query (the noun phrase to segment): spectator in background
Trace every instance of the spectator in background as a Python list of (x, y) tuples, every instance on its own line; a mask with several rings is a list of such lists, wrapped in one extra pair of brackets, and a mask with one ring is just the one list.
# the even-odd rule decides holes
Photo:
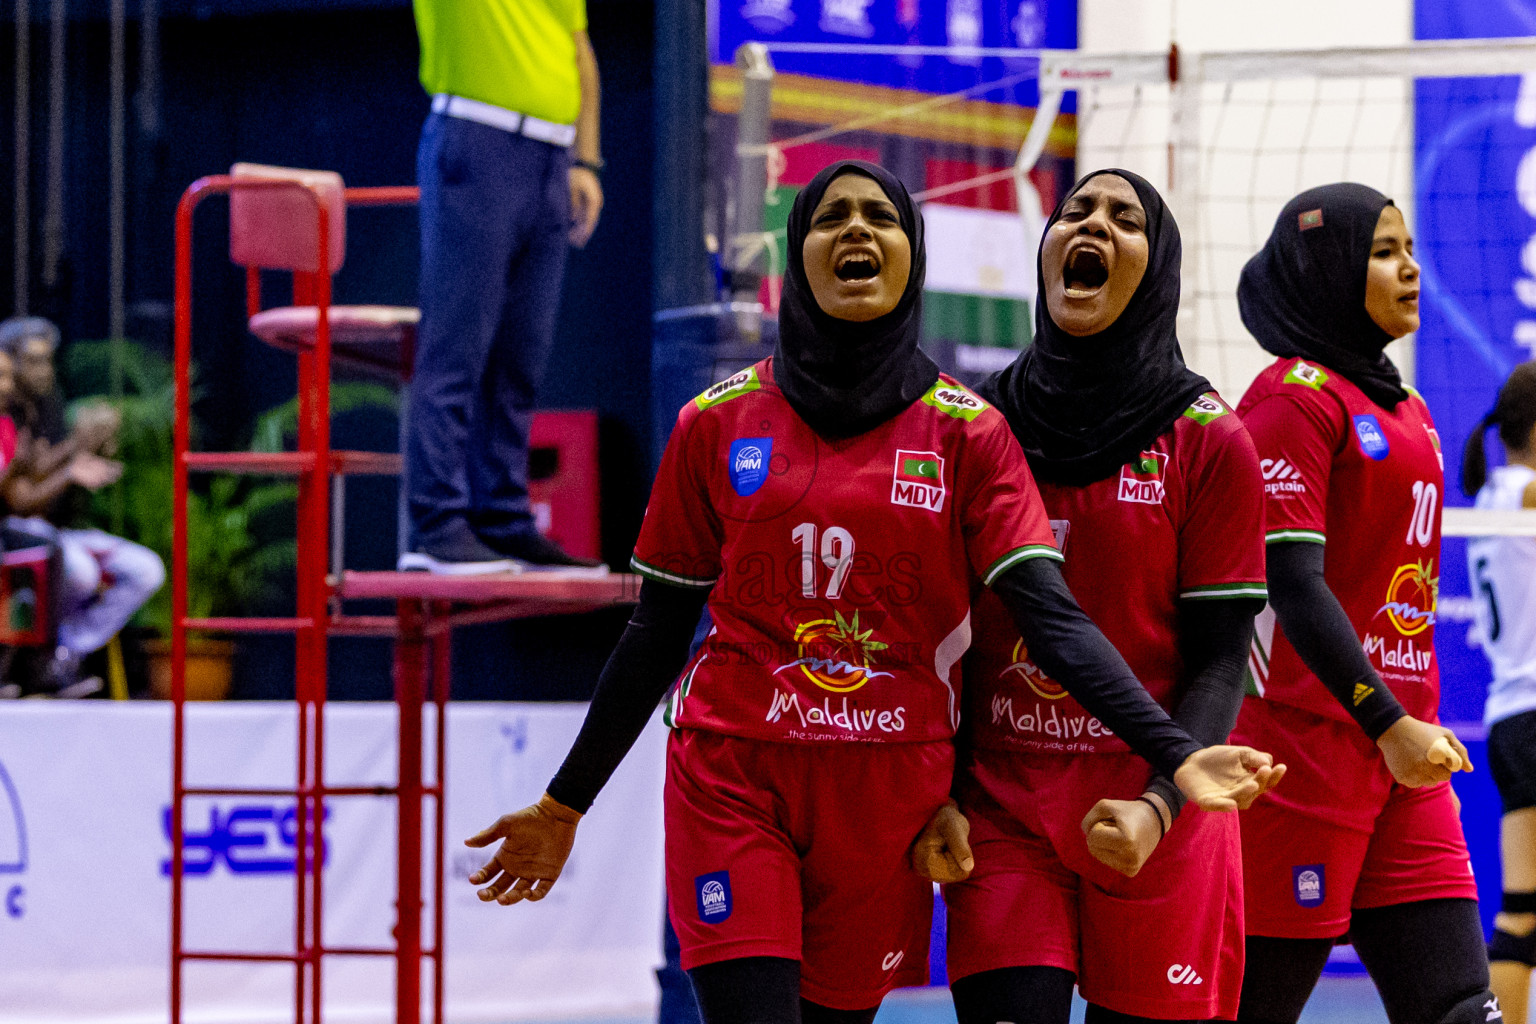
[(586, 0), (414, 0), (421, 52), (420, 79), (433, 99), (418, 151), (421, 238), (420, 323), (407, 416), (406, 487), (411, 530), (398, 568), (461, 575), (531, 568), (607, 570), (599, 563), (572, 557), (537, 533), (527, 497), (528, 437), (538, 385), (551, 347), (568, 245), (583, 246), (594, 232), (601, 207), (598, 68), (586, 33)]
[[(18, 423), (14, 453), (0, 481), (0, 496), (12, 517), (7, 528), (58, 544), (63, 565), (56, 650), (39, 675), (40, 689), (60, 695), (80, 695), (79, 667), (83, 657), (105, 646), (164, 582), (165, 572), (160, 558), (150, 549), (98, 529), (74, 528), (79, 506), (71, 507), (70, 496), (109, 485), (121, 477), (122, 464), (104, 456), (114, 448), (119, 421), (115, 410), (99, 404), (83, 408), (74, 429), (68, 429), (53, 364), (59, 333), (53, 323), (40, 318), (14, 318), (0, 324), (0, 398), (8, 415)], [(0, 446), (4, 440), (4, 428), (0, 425)]]

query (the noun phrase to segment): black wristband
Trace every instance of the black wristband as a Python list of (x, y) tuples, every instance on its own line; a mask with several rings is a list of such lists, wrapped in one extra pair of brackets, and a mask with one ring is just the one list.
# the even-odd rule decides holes
[(605, 163), (601, 159), (593, 161), (577, 158), (572, 161), (572, 166), (586, 169), (601, 179)]
[(1176, 820), (1187, 799), (1172, 781), (1162, 775), (1155, 775), (1146, 783), (1145, 792), (1157, 795), (1163, 799), (1169, 810), (1171, 820)]
[(1153, 809), (1160, 827), (1160, 840), (1166, 836), (1167, 826), (1164, 822), (1161, 810), (1153, 800), (1146, 796), (1137, 796), (1137, 800), (1145, 803)]

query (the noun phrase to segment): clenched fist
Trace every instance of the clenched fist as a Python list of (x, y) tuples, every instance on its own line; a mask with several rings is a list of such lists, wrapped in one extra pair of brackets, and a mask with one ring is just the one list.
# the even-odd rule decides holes
[[(1091, 854), (1102, 863), (1128, 877), (1133, 877), (1139, 872), (1160, 842), (1171, 822), (1172, 813), (1164, 809), (1160, 798), (1154, 794), (1145, 799), (1127, 800), (1100, 799), (1085, 817), (1081, 825)], [(1157, 801), (1156, 807), (1147, 801)]]
[(966, 880), (975, 865), (968, 841), (970, 825), (953, 799), (949, 799), (938, 810), (914, 843), (909, 854), (914, 872), (934, 882), (951, 883)]

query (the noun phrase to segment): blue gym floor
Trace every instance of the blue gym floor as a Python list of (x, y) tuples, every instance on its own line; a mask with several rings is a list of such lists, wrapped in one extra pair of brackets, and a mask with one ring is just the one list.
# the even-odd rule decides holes
[[(1330, 976), (1322, 979), (1301, 1019), (1301, 1024), (1386, 1024), (1386, 1017), (1370, 980), (1363, 976)], [(936, 988), (895, 992), (885, 1000), (875, 1024), (955, 1024), (955, 1017), (947, 990)], [(1085, 1005), (1076, 1000), (1072, 1020), (1076, 1024), (1082, 1020)]]
[[(1387, 1024), (1386, 1017), (1370, 980), (1363, 976), (1324, 976), (1301, 1019), (1301, 1024)], [(929, 988), (896, 991), (885, 1000), (875, 1024), (955, 1024), (955, 1017), (947, 989)], [(620, 1017), (558, 1022), (560, 1024), (655, 1024), (653, 1019)], [(1076, 1000), (1072, 1020), (1074, 1024), (1081, 1024), (1085, 1005)]]

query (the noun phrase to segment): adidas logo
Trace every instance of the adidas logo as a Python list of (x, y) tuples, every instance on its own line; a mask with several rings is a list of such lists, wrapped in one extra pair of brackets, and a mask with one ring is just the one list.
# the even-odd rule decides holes
[(1192, 985), (1203, 984), (1204, 979), (1200, 977), (1192, 965), (1184, 965), (1175, 963), (1167, 970), (1167, 977), (1169, 982), (1176, 985)]
[(1353, 695), (1353, 705), (1357, 707), (1374, 692), (1374, 688), (1369, 686), (1364, 683), (1357, 683), (1354, 688)]

